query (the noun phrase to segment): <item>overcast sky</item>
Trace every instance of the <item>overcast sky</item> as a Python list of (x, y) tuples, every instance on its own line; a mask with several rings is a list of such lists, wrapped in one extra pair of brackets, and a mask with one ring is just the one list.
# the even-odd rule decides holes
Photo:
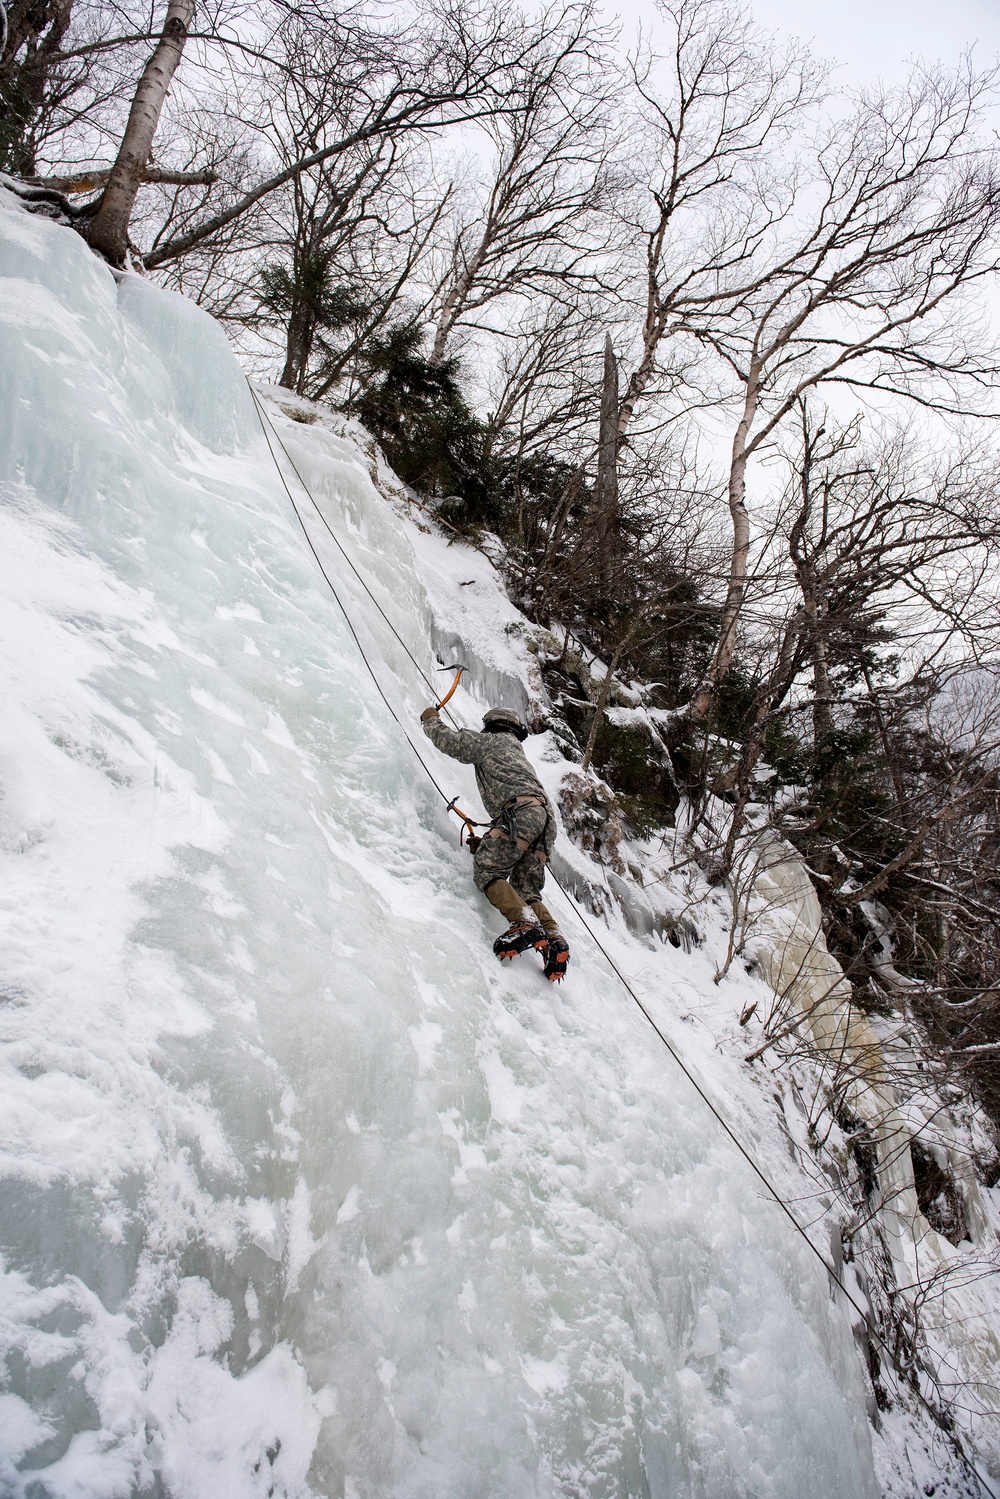
[[(814, 53), (844, 64), (840, 79), (854, 84), (880, 77), (888, 83), (905, 78), (911, 58), (955, 64), (963, 52), (973, 45), (978, 66), (986, 67), (1000, 56), (1000, 0), (749, 0), (758, 22), (769, 30), (796, 35), (811, 42)], [(626, 39), (639, 21), (647, 29), (655, 17), (654, 0), (604, 0), (605, 15), (620, 15)]]
[(845, 63), (845, 75), (852, 83), (879, 76), (889, 81), (905, 75), (907, 61), (913, 58), (954, 63), (965, 49), (974, 44), (977, 63), (985, 67), (1000, 54), (1000, 0), (810, 0), (755, 0), (752, 8), (761, 25), (812, 40), (815, 53)]

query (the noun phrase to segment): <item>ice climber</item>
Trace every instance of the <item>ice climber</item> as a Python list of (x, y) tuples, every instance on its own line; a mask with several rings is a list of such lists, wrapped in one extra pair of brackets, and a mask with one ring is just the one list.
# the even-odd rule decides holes
[(558, 982), (565, 974), (569, 957), (568, 945), (541, 897), (546, 864), (556, 837), (556, 824), (547, 797), (521, 745), (528, 731), (517, 713), (503, 708), (492, 708), (484, 715), (482, 732), (466, 729), (455, 731), (442, 724), (437, 707), (430, 707), (420, 715), (424, 733), (440, 751), (459, 761), (473, 765), (480, 794), (492, 822), (482, 839), (470, 840), (474, 850), (474, 879), (477, 887), (510, 924), (494, 944), (494, 953), (503, 961), (533, 947), (543, 956), (545, 977)]

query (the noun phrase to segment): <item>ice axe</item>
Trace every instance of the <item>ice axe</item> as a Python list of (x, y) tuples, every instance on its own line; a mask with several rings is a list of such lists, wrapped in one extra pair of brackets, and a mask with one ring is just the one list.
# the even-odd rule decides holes
[[(469, 845), (473, 852), (480, 842), (474, 830), (478, 826), (488, 826), (489, 824), (477, 823), (457, 805), (457, 796), (447, 804), (447, 810), (456, 814), (464, 825), (460, 834), (460, 842), (464, 842), (466, 831), (469, 836)], [(438, 711), (444, 707), (457, 689), (463, 672), (469, 669), (462, 664), (456, 663), (449, 666), (442, 666), (437, 670), (448, 671), (455, 671), (456, 675), (449, 690), (436, 706)]]
[(455, 678), (449, 690), (440, 701), (436, 705), (439, 712), (448, 702), (458, 687), (462, 673), (469, 669), (461, 664), (456, 663), (449, 666), (441, 666), (438, 670), (456, 672)]
[(456, 795), (447, 805), (447, 811), (455, 813), (460, 819), (464, 826), (460, 832), (460, 844), (464, 843), (467, 832), (470, 850), (475, 853), (480, 841), (475, 831), (477, 826), (489, 826), (489, 824), (475, 821), (457, 805), (458, 798)]

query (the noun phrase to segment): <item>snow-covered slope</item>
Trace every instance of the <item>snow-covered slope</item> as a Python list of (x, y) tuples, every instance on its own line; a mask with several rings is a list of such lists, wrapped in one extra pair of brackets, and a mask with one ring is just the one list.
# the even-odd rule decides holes
[[(850, 1499), (876, 1494), (860, 1364), (846, 1309), (556, 895), (575, 953), (569, 982), (553, 992), (527, 957), (504, 972), (489, 953), (498, 919), (473, 889), (454, 827), (381, 700), (303, 538), (262, 437), (242, 374), (217, 326), (191, 305), (130, 276), (118, 282), (71, 231), (31, 218), (6, 199), (0, 206), (0, 623), (4, 710), (0, 731), (0, 961), (2, 1210), (0, 1492), (17, 1496), (265, 1496), (672, 1496)], [(531, 656), (487, 562), (406, 520), (373, 482), (374, 457), (336, 423), (295, 424), (273, 406), (274, 419), (347, 552), (426, 671), (460, 644), (476, 669), (454, 706), (472, 724), (489, 698), (531, 702)], [(791, 1167), (714, 1066), (712, 954), (644, 939), (616, 921), (606, 938), (656, 1016), (778, 1178)], [(313, 536), (396, 711), (414, 722), (427, 697), (411, 663), (318, 523)], [(471, 774), (425, 748), (441, 784), (475, 806)], [(547, 777), (563, 773), (551, 735), (530, 744)]]

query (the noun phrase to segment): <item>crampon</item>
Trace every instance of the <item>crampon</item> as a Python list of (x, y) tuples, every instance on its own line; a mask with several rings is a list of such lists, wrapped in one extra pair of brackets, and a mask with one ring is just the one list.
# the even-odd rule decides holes
[(544, 976), (551, 982), (560, 982), (566, 974), (570, 954), (567, 940), (560, 935), (548, 939), (541, 950), (544, 958)]
[(544, 949), (547, 940), (543, 929), (538, 925), (528, 922), (515, 922), (493, 943), (493, 952), (502, 961), (509, 959), (530, 948)]

